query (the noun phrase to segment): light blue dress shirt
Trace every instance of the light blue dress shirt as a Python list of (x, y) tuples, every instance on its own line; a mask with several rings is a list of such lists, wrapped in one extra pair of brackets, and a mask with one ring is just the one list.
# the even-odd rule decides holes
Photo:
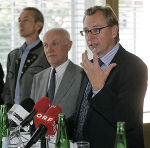
[(23, 44), (20, 49), (19, 49), (22, 54), (21, 55), (21, 60), (19, 69), (17, 79), (15, 93), (15, 97), (14, 101), (15, 99), (15, 104), (20, 104), (20, 79), (23, 67), (26, 60), (28, 54), (30, 50), (36, 46), (40, 43), (40, 39), (37, 40), (31, 44), (27, 46), (26, 43)]
[[(119, 48), (119, 43), (117, 43), (113, 48), (112, 50), (111, 50), (105, 55), (101, 58), (99, 59), (104, 63), (101, 67), (102, 69), (106, 69), (109, 65), (117, 52)], [(95, 91), (93, 89), (93, 96), (91, 97), (93, 97), (102, 89)]]

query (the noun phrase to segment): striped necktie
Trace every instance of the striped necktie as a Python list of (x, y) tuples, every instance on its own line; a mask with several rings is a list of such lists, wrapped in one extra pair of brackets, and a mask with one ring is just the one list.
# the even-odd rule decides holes
[[(93, 93), (92, 92), (92, 86), (90, 82), (89, 80), (85, 90), (83, 99), (80, 110), (79, 117), (78, 121), (79, 121), (77, 126), (76, 137), (75, 137), (77, 142), (78, 141), (84, 140), (83, 137), (83, 127), (86, 117), (89, 107), (89, 104), (88, 99), (89, 99), (91, 98)], [(100, 67), (104, 64), (100, 59), (99, 57), (98, 60)]]

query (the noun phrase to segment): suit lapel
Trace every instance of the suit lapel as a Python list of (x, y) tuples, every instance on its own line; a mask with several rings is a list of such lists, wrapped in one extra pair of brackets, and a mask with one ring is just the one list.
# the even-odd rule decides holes
[(120, 46), (116, 54), (112, 60), (111, 63), (115, 63), (116, 61), (116, 63), (122, 61), (122, 57), (126, 52), (126, 51), (120, 44)]
[[(41, 83), (42, 89), (39, 90), (42, 90), (41, 95), (43, 91), (44, 93), (44, 95), (47, 96), (48, 86), (49, 79), (51, 70), (51, 68), (50, 68), (45, 72), (44, 77), (41, 81)], [(44, 86), (44, 87), (43, 88), (43, 86)]]
[(123, 60), (124, 55), (126, 54), (126, 50), (120, 45), (119, 49), (116, 54), (112, 60), (110, 64), (112, 63), (116, 63), (118, 65), (112, 69), (106, 81), (106, 84), (110, 85), (112, 81), (113, 79), (114, 81), (114, 77), (116, 73), (116, 72), (119, 73), (117, 72), (120, 68), (119, 69), (120, 63), (120, 62), (124, 61)]
[(79, 111), (83, 98), (86, 87), (89, 80), (87, 76), (83, 70), (83, 76), (81, 84), (78, 98), (77, 107), (77, 111)]
[[(53, 104), (58, 104), (61, 100), (62, 102), (62, 99), (68, 91), (73, 83), (75, 78), (74, 69), (74, 64), (70, 61), (67, 67), (61, 82), (56, 94), (54, 98)], [(56, 98), (58, 99), (55, 99)]]

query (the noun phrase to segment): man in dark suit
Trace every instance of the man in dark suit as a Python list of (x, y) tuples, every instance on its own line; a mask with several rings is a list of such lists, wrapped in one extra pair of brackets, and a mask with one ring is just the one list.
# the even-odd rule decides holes
[[(40, 98), (46, 96), (47, 96), (52, 100), (52, 104), (58, 105), (62, 108), (62, 112), (65, 113), (66, 117), (67, 118), (71, 116), (75, 111), (76, 103), (80, 87), (81, 80), (82, 74), (82, 68), (72, 62), (68, 59), (68, 53), (70, 50), (72, 45), (72, 41), (70, 40), (70, 36), (67, 30), (66, 30), (62, 28), (56, 28), (49, 30), (44, 36), (43, 41), (44, 51), (48, 61), (51, 66), (43, 71), (35, 75), (33, 81), (31, 93), (31, 98), (33, 98), (35, 102)], [(55, 90), (53, 90), (54, 95), (53, 96), (49, 96), (49, 92), (51, 92), (51, 85), (50, 81), (54, 70), (55, 70)]]
[(3, 100), (5, 104), (15, 104), (13, 103), (20, 104), (25, 98), (29, 98), (30, 96), (31, 89), (33, 77), (35, 74), (43, 70), (48, 67), (49, 67), (49, 65), (45, 56), (42, 42), (39, 38), (39, 35), (43, 27), (44, 23), (44, 19), (42, 14), (37, 8), (31, 7), (28, 7), (24, 8), (20, 15), (18, 19), (20, 36), (24, 38), (25, 38), (25, 42), (21, 47), (16, 49), (12, 51), (8, 54), (7, 65), (7, 70), (6, 81), (3, 92), (2, 97)]
[[(76, 141), (81, 141), (81, 140), (90, 142), (90, 148), (114, 148), (115, 139), (116, 135), (116, 126), (118, 121), (124, 121), (126, 124), (126, 132), (127, 142), (128, 148), (144, 148), (143, 135), (142, 125), (143, 113), (143, 103), (146, 90), (147, 86), (147, 67), (141, 59), (134, 55), (128, 52), (118, 43), (119, 39), (119, 31), (118, 22), (117, 18), (112, 9), (108, 6), (104, 7), (100, 6), (95, 6), (86, 10), (83, 21), (83, 31), (81, 31), (81, 35), (84, 35), (88, 46), (93, 54), (93, 60), (91, 61), (88, 59), (87, 52), (83, 53), (82, 58), (82, 62), (81, 64), (84, 70), (83, 80), (82, 81), (78, 99), (77, 104), (76, 114), (71, 118), (68, 125), (69, 133), (73, 135), (73, 140)], [(72, 125), (72, 119), (75, 122)]]

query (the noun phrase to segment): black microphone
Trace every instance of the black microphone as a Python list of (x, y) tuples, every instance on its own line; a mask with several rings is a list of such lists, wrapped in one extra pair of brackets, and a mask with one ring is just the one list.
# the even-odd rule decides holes
[(34, 99), (28, 98), (24, 99), (20, 104), (26, 111), (31, 112), (32, 111), (35, 104), (36, 103), (32, 100)]
[(41, 138), (41, 148), (47, 148), (47, 144), (46, 139), (44, 134)]
[(13, 104), (9, 103), (6, 103), (7, 108), (7, 112), (12, 108)]

